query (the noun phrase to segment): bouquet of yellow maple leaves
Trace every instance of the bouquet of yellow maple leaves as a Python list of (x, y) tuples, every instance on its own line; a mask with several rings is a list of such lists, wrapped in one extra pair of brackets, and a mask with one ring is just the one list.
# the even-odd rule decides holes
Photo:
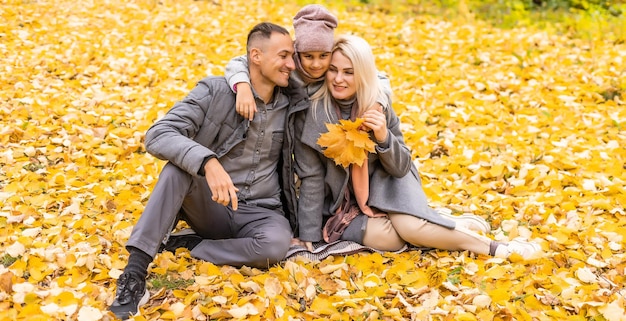
[(358, 118), (354, 121), (348, 120), (340, 120), (338, 124), (327, 123), (326, 125), (328, 132), (321, 134), (316, 143), (324, 149), (322, 154), (334, 160), (335, 164), (347, 167), (351, 164), (362, 166), (367, 157), (368, 152), (375, 152), (375, 144), (365, 130), (360, 129), (363, 122), (363, 118)]

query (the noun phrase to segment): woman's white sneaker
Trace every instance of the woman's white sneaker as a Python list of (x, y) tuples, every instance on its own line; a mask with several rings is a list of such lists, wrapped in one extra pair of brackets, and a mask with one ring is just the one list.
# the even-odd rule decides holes
[(511, 254), (516, 253), (523, 257), (525, 259), (529, 259), (533, 257), (537, 253), (541, 251), (541, 247), (536, 243), (532, 242), (524, 241), (520, 239), (514, 239), (509, 242), (498, 245), (495, 251), (495, 257), (504, 258), (508, 258)]

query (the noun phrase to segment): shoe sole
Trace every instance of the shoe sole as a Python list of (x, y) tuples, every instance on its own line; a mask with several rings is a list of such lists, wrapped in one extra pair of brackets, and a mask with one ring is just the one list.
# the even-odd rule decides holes
[(171, 236), (177, 236), (192, 235), (197, 233), (192, 229), (190, 228), (186, 228), (184, 229), (183, 229), (174, 233), (171, 233), (170, 237)]
[(143, 296), (142, 297), (138, 303), (138, 309), (142, 306), (146, 304), (150, 298), (150, 294), (148, 290), (146, 289)]
[(140, 308), (146, 304), (149, 300), (150, 298), (150, 294), (146, 287), (143, 295), (139, 301), (137, 305), (137, 310), (134, 314), (129, 311), (121, 312), (123, 311), (115, 311), (114, 307), (109, 309), (112, 313), (116, 315), (116, 317), (122, 320), (126, 320), (132, 317), (138, 316), (140, 313)]
[(136, 313), (132, 316), (138, 316), (140, 313), (140, 308), (147, 303), (150, 298), (150, 294), (148, 290), (146, 289), (143, 296), (142, 297), (138, 303), (137, 309), (137, 313)]
[[(170, 239), (172, 237), (182, 236), (191, 235), (197, 235), (195, 231), (193, 229), (189, 228), (184, 228), (184, 229), (177, 231), (178, 232), (168, 234), (166, 238), (161, 242), (159, 247), (157, 251), (157, 253), (161, 253), (165, 251), (165, 247), (167, 243)], [(174, 252), (176, 251), (172, 251), (170, 252)]]
[(489, 223), (481, 217), (471, 214), (453, 215), (445, 211), (438, 211), (441, 215), (456, 222), (465, 221), (470, 221), (476, 224), (481, 227), (478, 229), (469, 229), (476, 231), (485, 233), (489, 233), (491, 231), (491, 227)]

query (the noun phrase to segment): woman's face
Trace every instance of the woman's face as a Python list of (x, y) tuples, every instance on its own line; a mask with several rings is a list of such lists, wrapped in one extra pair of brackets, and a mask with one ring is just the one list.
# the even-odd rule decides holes
[(330, 62), (331, 52), (315, 52), (303, 52), (299, 53), (300, 61), (302, 65), (304, 71), (313, 78), (321, 78), (328, 69)]
[(327, 84), (331, 93), (334, 98), (342, 100), (352, 98), (356, 93), (356, 86), (354, 80), (354, 72), (352, 63), (341, 51), (335, 51), (332, 55), (329, 68), (326, 74), (326, 78)]

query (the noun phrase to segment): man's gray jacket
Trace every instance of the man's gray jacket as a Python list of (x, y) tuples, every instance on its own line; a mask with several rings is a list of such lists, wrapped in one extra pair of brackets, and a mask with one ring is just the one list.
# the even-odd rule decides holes
[[(199, 81), (195, 88), (181, 101), (177, 102), (164, 117), (151, 126), (146, 133), (145, 140), (146, 151), (160, 159), (169, 161), (194, 176), (199, 176), (199, 171), (205, 158), (210, 157), (220, 157), (228, 153), (231, 149), (244, 140), (248, 126), (247, 120), (236, 112), (235, 103), (236, 97), (229, 87), (224, 77), (209, 76)], [(285, 88), (281, 88), (281, 92), (289, 97), (290, 102), (285, 125), (282, 156), (278, 168), (281, 176), (283, 208), (288, 216), (293, 216), (293, 210), (296, 205), (293, 158), (294, 140), (294, 118), (296, 113), (305, 110), (309, 105), (308, 97), (302, 93)]]

